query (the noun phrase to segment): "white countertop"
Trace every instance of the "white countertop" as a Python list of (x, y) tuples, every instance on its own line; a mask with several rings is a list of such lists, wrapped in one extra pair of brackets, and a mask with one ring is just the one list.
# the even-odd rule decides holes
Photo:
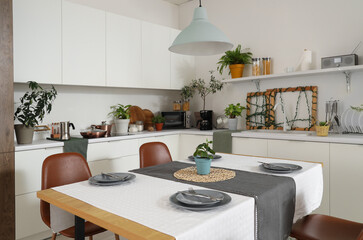
[[(233, 137), (267, 139), (301, 141), (316, 142), (335, 143), (352, 144), (363, 144), (363, 135), (347, 134), (330, 134), (326, 137), (322, 137), (316, 136), (315, 132), (290, 132), (284, 133), (280, 131), (275, 131), (271, 130), (261, 131), (249, 130), (251, 131), (245, 131), (237, 132), (232, 134)], [(202, 131), (198, 129), (180, 129), (176, 130), (167, 130), (150, 132), (146, 131), (129, 135), (115, 136), (104, 138), (99, 138), (89, 139), (90, 144), (102, 142), (107, 142), (121, 140), (145, 138), (179, 134), (200, 135), (205, 135), (212, 136), (214, 131), (222, 131), (227, 129), (217, 130)], [(15, 143), (15, 151), (22, 151), (56, 147), (63, 147), (64, 143), (60, 141), (44, 140), (36, 140), (31, 144), (19, 144)], [(74, 137), (81, 137), (80, 135)]]

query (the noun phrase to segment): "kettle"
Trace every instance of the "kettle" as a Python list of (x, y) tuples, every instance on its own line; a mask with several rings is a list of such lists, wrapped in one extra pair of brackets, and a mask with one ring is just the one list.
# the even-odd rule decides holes
[(70, 140), (71, 136), (70, 138), (70, 132), (69, 128), (70, 126), (75, 130), (74, 124), (69, 122), (70, 121), (66, 121), (64, 122), (60, 122), (60, 139), (63, 140)]

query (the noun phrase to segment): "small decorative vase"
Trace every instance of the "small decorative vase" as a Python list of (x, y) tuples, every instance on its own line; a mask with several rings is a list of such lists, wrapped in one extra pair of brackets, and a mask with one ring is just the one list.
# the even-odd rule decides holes
[(161, 131), (163, 127), (163, 123), (155, 123), (156, 131)]
[(19, 144), (31, 144), (33, 140), (34, 128), (32, 127), (26, 127), (25, 125), (21, 124), (15, 124), (14, 126), (17, 142)]
[(127, 134), (128, 132), (129, 125), (130, 119), (115, 119), (115, 123), (116, 131), (117, 134)]
[(228, 120), (229, 130), (237, 130), (237, 126), (238, 120), (237, 118), (229, 118)]
[(200, 175), (206, 175), (210, 173), (210, 169), (211, 163), (212, 160), (210, 158), (206, 158), (194, 157), (197, 169), (197, 173)]
[(244, 64), (232, 64), (234, 65), (229, 65), (230, 70), (231, 74), (231, 77), (234, 78), (241, 78), (243, 76)]
[(317, 136), (328, 136), (330, 126), (316, 126), (316, 130)]

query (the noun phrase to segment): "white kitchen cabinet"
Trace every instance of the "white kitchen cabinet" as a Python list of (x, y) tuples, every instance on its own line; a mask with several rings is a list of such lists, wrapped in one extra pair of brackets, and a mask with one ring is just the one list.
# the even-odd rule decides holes
[(63, 0), (62, 11), (62, 29), (63, 59), (62, 63), (63, 71), (63, 84), (72, 85), (105, 86), (106, 84), (106, 62), (105, 55), (106, 49), (105, 44), (105, 27), (106, 15), (105, 11), (100, 10), (81, 5)]
[(189, 155), (190, 157), (195, 151), (197, 146), (202, 143), (206, 142), (206, 139), (208, 139), (208, 141), (212, 141), (213, 140), (213, 136), (211, 135), (196, 135), (182, 134), (180, 135), (179, 144), (179, 159), (182, 160), (187, 159)]
[(330, 205), (329, 196), (330, 192), (329, 163), (329, 143), (306, 142), (302, 141), (275, 140), (274, 140), (268, 140), (268, 157), (277, 158), (296, 160), (303, 161), (311, 162), (322, 163), (323, 170), (323, 174), (324, 188), (323, 197), (321, 206), (314, 212), (329, 215), (330, 211)]
[[(196, 77), (195, 62), (195, 57), (193, 56), (183, 55), (181, 54), (171, 53), (171, 89), (180, 89), (185, 85), (189, 84), (190, 81)], [(171, 34), (169, 47), (181, 31), (176, 29), (171, 29), (170, 34)]]
[(331, 215), (334, 216), (358, 222), (363, 222), (363, 145), (333, 144), (330, 145), (330, 179), (331, 183), (330, 198), (330, 203)]
[(242, 138), (237, 137), (233, 137), (232, 140), (232, 153), (234, 154), (238, 154), (254, 156), (266, 157), (267, 155), (267, 140), (265, 139)]
[(168, 49), (170, 45), (170, 28), (146, 22), (142, 22), (142, 84), (147, 88), (151, 88), (170, 89), (170, 52)]
[(111, 13), (106, 13), (106, 80), (107, 86), (126, 87), (142, 87), (142, 76), (141, 71), (142, 65), (141, 56), (142, 58), (141, 45), (141, 21), (125, 17)]
[(13, 0), (13, 23), (14, 45), (14, 82), (20, 82), (35, 81), (39, 83), (46, 83), (61, 84), (61, 0)]

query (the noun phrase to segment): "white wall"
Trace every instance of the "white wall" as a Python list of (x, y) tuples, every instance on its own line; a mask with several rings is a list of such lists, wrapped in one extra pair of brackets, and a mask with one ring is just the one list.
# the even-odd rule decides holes
[[(265, 0), (248, 1), (234, 0), (210, 0), (202, 2), (207, 11), (210, 21), (223, 31), (235, 45), (240, 44), (244, 47), (249, 47), (256, 57), (272, 57), (272, 73), (282, 73), (287, 66), (295, 66), (301, 55), (304, 48), (313, 50), (313, 60), (314, 69), (320, 69), (320, 57), (332, 56), (350, 53), (359, 41), (363, 41), (363, 1), (359, 0), (307, 0), (303, 1), (295, 0), (275, 0), (271, 1)], [(352, 94), (347, 94), (345, 90), (345, 79), (342, 74), (338, 74), (265, 81), (261, 82), (261, 91), (272, 88), (315, 85), (319, 87), (318, 100), (318, 114), (321, 121), (325, 118), (325, 101), (332, 98), (342, 100), (341, 109), (351, 105), (363, 104), (363, 72), (352, 74)], [(255, 85), (250, 82), (227, 85), (223, 91), (208, 98), (207, 103), (207, 108), (215, 110), (216, 115), (221, 114), (228, 103), (245, 102), (247, 93), (256, 91)], [(197, 77), (209, 78), (208, 70), (216, 69), (216, 63), (221, 55), (207, 57), (200, 57), (196, 58)], [(184, 29), (191, 21), (194, 9), (198, 4), (194, 1), (180, 5), (180, 29)], [(194, 97), (192, 105), (194, 111), (199, 110), (201, 105), (198, 97)], [(360, 55), (359, 62), (363, 65), (363, 45), (356, 54)], [(252, 75), (250, 65), (246, 70), (244, 76)], [(228, 78), (225, 73), (223, 77)], [(220, 78), (219, 74), (215, 74)]]
[[(92, 124), (99, 124), (104, 120), (108, 120), (107, 115), (110, 110), (110, 106), (118, 103), (136, 105), (144, 109), (149, 109), (155, 113), (162, 110), (167, 111), (172, 109), (172, 101), (181, 99), (178, 91), (158, 90), (132, 89), (70, 86), (55, 86), (58, 92), (51, 114), (46, 116), (43, 123), (48, 124), (61, 121), (72, 121), (75, 125), (77, 130), (72, 132), (79, 135), (79, 130), (88, 127)], [(71, 0), (70, 1), (116, 13), (122, 15), (170, 27), (177, 28), (179, 24), (178, 11), (178, 7), (162, 0)], [(26, 84), (20, 84), (16, 83), (14, 86), (14, 102), (17, 103), (24, 92), (29, 90)]]

